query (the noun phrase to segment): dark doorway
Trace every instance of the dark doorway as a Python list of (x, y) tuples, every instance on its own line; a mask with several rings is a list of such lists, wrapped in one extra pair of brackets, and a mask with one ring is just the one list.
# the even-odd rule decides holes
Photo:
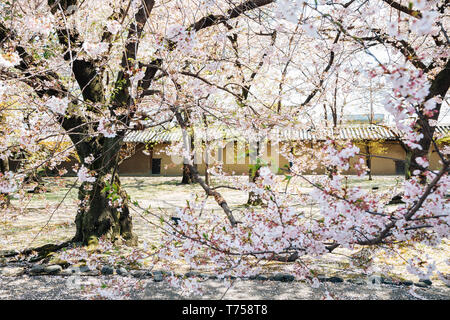
[(397, 175), (404, 175), (405, 173), (405, 161), (395, 160), (395, 171)]
[(155, 158), (153, 159), (152, 160), (152, 164), (151, 173), (154, 174), (161, 174), (161, 159)]

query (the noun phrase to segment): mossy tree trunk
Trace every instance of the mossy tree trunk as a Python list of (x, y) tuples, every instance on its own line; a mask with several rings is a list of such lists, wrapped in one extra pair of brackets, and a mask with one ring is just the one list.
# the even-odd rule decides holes
[(113, 184), (117, 187), (118, 191), (113, 193), (118, 195), (123, 203), (116, 208), (111, 201), (111, 192), (105, 191), (105, 187), (110, 185), (108, 180), (109, 176), (104, 176), (98, 177), (95, 183), (83, 183), (79, 190), (79, 199), (82, 203), (78, 210), (76, 218), (76, 234), (72, 241), (87, 244), (102, 237), (105, 239), (113, 242), (122, 241), (129, 245), (137, 245), (137, 238), (132, 231), (132, 219), (129, 211), (127, 194), (120, 186), (120, 182), (116, 174)]
[[(79, 192), (80, 205), (76, 217), (76, 234), (73, 240), (87, 245), (91, 239), (102, 237), (112, 241), (122, 238), (129, 244), (134, 245), (138, 241), (132, 230), (132, 220), (129, 209), (127, 193), (121, 188), (117, 171), (119, 156), (126, 130), (117, 131), (115, 137), (108, 138), (101, 135), (92, 137), (90, 133), (96, 131), (95, 127), (89, 128), (89, 118), (77, 116), (63, 119), (62, 124), (75, 146), (82, 163), (96, 174), (96, 179), (94, 183), (82, 183)], [(104, 67), (98, 65), (98, 61), (77, 59), (72, 62), (72, 70), (79, 87), (82, 88), (83, 101), (91, 105), (100, 105), (105, 107), (104, 112), (109, 113), (111, 119), (128, 127), (134, 116), (134, 101), (130, 93), (131, 83), (127, 71), (130, 71), (130, 61), (135, 61), (142, 32), (154, 4), (153, 0), (143, 0), (139, 9), (135, 15), (135, 21), (130, 26), (126, 45), (122, 56), (121, 69), (114, 81), (114, 88), (113, 93), (108, 99), (106, 96)], [(77, 31), (73, 29), (69, 31), (63, 28), (58, 30), (58, 36), (60, 43), (66, 46), (68, 52), (77, 46), (76, 42), (79, 38)], [(149, 88), (152, 78), (157, 70), (157, 66), (147, 66), (145, 74), (146, 83), (139, 83), (144, 90)], [(83, 160), (90, 155), (94, 157), (94, 161), (88, 164)], [(76, 56), (76, 52), (72, 50), (72, 54), (66, 54), (64, 58), (69, 61), (72, 56)], [(104, 40), (110, 40), (111, 34), (106, 31), (103, 35)], [(98, 113), (97, 108), (91, 108), (91, 112)], [(122, 113), (117, 111), (123, 109), (129, 112)], [(122, 201), (120, 205), (116, 205), (118, 201)], [(63, 5), (64, 11), (68, 8)], [(72, 44), (68, 44), (69, 38)]]
[[(247, 205), (256, 206), (260, 205), (263, 203), (261, 197), (257, 194), (251, 191), (250, 190)], [(256, 165), (255, 168), (251, 168), (249, 171), (249, 182), (255, 183), (256, 181), (260, 176), (259, 172), (260, 166), (261, 165)]]
[[(75, 221), (76, 225), (76, 234), (72, 241), (87, 244), (92, 240), (102, 237), (113, 242), (122, 238), (129, 244), (136, 244), (136, 238), (132, 232), (132, 221), (128, 206), (127, 196), (124, 190), (120, 188), (120, 183), (117, 172), (118, 158), (125, 131), (118, 131), (114, 138), (107, 138), (102, 135), (90, 136), (90, 131), (83, 118), (77, 117), (70, 117), (62, 122), (63, 127), (68, 131), (82, 164), (87, 168), (95, 173), (96, 180), (92, 183), (82, 182), (79, 191), (79, 200), (81, 200)], [(110, 101), (106, 101), (104, 88), (102, 82), (101, 72), (97, 71), (95, 63), (91, 61), (74, 60), (72, 70), (79, 85), (83, 90), (83, 99), (94, 104), (109, 105), (108, 109), (113, 114), (116, 107), (131, 105), (131, 99), (128, 90), (130, 84), (129, 79), (125, 77), (124, 72), (119, 72), (115, 92)], [(115, 185), (115, 196), (120, 197), (122, 204), (119, 208), (110, 204), (110, 193), (103, 191), (108, 184)], [(125, 124), (129, 123), (131, 117), (124, 115), (116, 119)], [(92, 155), (95, 160), (91, 163), (86, 163), (84, 159)], [(95, 108), (89, 111), (96, 113)], [(95, 131), (95, 126), (90, 130)]]
[(102, 237), (113, 242), (120, 240), (124, 240), (126, 244), (131, 245), (137, 244), (137, 238), (132, 231), (132, 220), (129, 208), (129, 198), (125, 190), (121, 188), (119, 176), (117, 172), (118, 162), (118, 154), (121, 147), (121, 137), (111, 138), (106, 138), (103, 137), (94, 139), (87, 145), (80, 144), (77, 150), (81, 160), (91, 154), (96, 158), (91, 164), (83, 164), (89, 169), (96, 173), (96, 178), (95, 182), (84, 182), (80, 185), (78, 198), (80, 203), (75, 222), (76, 224), (76, 234), (72, 241), (88, 244), (91, 241)]
[[(86, 244), (93, 237), (106, 237), (112, 240), (122, 237), (130, 243), (137, 241), (132, 232), (132, 224), (125, 191), (121, 189), (117, 174), (118, 155), (126, 129), (118, 131), (114, 138), (106, 138), (101, 135), (92, 135), (97, 131), (99, 118), (106, 116), (112, 122), (121, 124), (124, 128), (128, 127), (136, 112), (135, 103), (129, 92), (131, 85), (129, 74), (137, 67), (135, 63), (143, 31), (154, 5), (155, 0), (142, 0), (129, 27), (121, 62), (121, 69), (112, 80), (105, 71), (104, 60), (84, 58), (78, 59), (78, 53), (83, 42), (77, 29), (63, 23), (56, 24), (55, 32), (64, 52), (64, 60), (70, 65), (83, 99), (73, 98), (67, 113), (63, 116), (58, 116), (58, 121), (72, 141), (82, 164), (97, 175), (94, 183), (83, 182), (79, 190), (80, 204), (76, 219), (76, 233), (74, 240)], [(17, 45), (16, 50), (22, 59), (17, 68), (22, 74), (25, 83), (29, 85), (40, 98), (56, 97), (65, 98), (73, 96), (55, 71), (49, 70), (44, 73), (35, 73), (39, 65), (32, 55), (28, 54), (24, 47)], [(82, 3), (76, 0), (66, 0), (60, 1), (46, 0), (56, 18), (61, 22), (61, 17), (68, 17), (76, 12), (76, 7)], [(137, 86), (145, 92), (151, 85), (154, 77), (160, 66), (161, 60), (156, 58), (152, 63), (146, 66), (145, 76)], [(104, 190), (110, 178), (110, 183), (115, 185), (115, 196), (119, 196), (123, 202), (120, 208), (110, 205), (111, 195)], [(4, 24), (0, 23), (0, 43), (14, 34)], [(101, 38), (103, 42), (113, 43), (113, 35), (105, 29)], [(126, 18), (128, 11), (113, 14), (112, 18)], [(91, 155), (96, 159), (93, 163), (86, 163), (85, 158)], [(113, 87), (111, 95), (107, 94), (109, 84)], [(83, 110), (78, 110), (78, 105), (84, 105)]]

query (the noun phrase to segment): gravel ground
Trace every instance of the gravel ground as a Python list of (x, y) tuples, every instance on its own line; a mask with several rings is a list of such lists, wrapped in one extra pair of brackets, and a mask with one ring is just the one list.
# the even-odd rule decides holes
[[(327, 297), (327, 290), (331, 298), (342, 300), (414, 300), (418, 299), (437, 300), (450, 300), (450, 288), (433, 286), (426, 288), (421, 288), (413, 286), (397, 286), (380, 284), (370, 285), (366, 284), (338, 283), (321, 283), (320, 287), (315, 289), (299, 281), (289, 282), (249, 280), (235, 281), (232, 287), (227, 291), (223, 283), (217, 280), (206, 280), (203, 284), (204, 292), (203, 296), (181, 296), (178, 290), (169, 286), (166, 281), (156, 282), (151, 279), (143, 279), (139, 280), (129, 277), (129, 281), (140, 281), (142, 289), (131, 291), (128, 298), (134, 299), (155, 300), (206, 299), (220, 299), (241, 300), (319, 300)], [(49, 299), (66, 300), (91, 299), (81, 288), (94, 283), (105, 283), (118, 276), (82, 276), (77, 278), (62, 276), (33, 276), (24, 275), (13, 277), (0, 276), (0, 300), (45, 300)], [(414, 293), (409, 292), (414, 287)]]
[[(74, 217), (76, 210), (75, 200), (77, 196), (77, 189), (68, 189), (73, 182), (73, 178), (65, 178), (65, 187), (51, 185), (52, 192), (33, 196), (25, 207), (13, 202), (13, 208), (22, 210), (9, 210), (0, 216), (0, 250), (22, 249), (52, 243), (59, 243), (69, 239), (75, 232)], [(356, 284), (348, 283), (322, 283), (318, 290), (300, 282), (256, 281), (237, 281), (225, 295), (224, 299), (270, 299), (322, 299), (326, 297), (326, 289), (334, 299), (416, 299), (420, 298), (450, 300), (450, 288), (444, 286), (442, 281), (432, 277), (433, 285), (428, 288), (401, 286)], [(91, 298), (79, 287), (95, 283), (100, 287), (102, 283), (110, 281), (117, 276), (82, 276), (73, 283), (69, 278), (61, 276), (30, 276), (26, 275), (6, 276), (0, 272), (0, 300), (15, 299), (87, 299)], [(143, 207), (160, 208), (169, 217), (175, 208), (184, 206), (193, 193), (204, 194), (198, 185), (178, 186), (179, 178), (134, 178), (128, 177), (121, 181), (133, 199), (139, 200)], [(337, 249), (336, 254), (324, 256), (322, 260), (314, 262), (312, 266), (317, 273), (349, 279), (355, 276), (350, 270), (347, 257), (354, 253)], [(130, 299), (181, 299), (176, 289), (169, 287), (166, 282), (155, 282), (151, 279), (141, 279), (142, 288), (130, 293)], [(431, 249), (419, 247), (408, 251), (406, 247), (400, 252), (404, 258), (410, 258), (409, 254), (419, 252), (424, 256), (430, 256), (435, 262), (440, 272), (446, 275), (450, 274), (450, 270), (447, 263), (450, 242), (446, 239), (440, 247)], [(141, 242), (145, 241), (149, 244), (156, 243), (159, 238), (159, 230), (150, 226), (146, 219), (153, 220), (149, 215), (144, 219), (139, 215), (134, 215), (134, 229)], [(417, 282), (418, 279), (409, 278), (405, 271), (403, 259), (395, 259), (384, 254), (376, 252), (372, 263), (376, 266), (381, 258), (384, 265), (386, 259), (394, 267), (387, 276)], [(202, 297), (187, 297), (199, 299), (220, 299), (226, 290), (225, 286), (218, 281), (209, 280), (203, 284), (206, 291)], [(232, 209), (240, 209), (247, 199), (247, 195), (241, 192), (223, 189), (222, 193)], [(369, 189), (374, 186), (393, 187), (397, 182), (397, 177), (381, 177), (377, 176), (373, 182), (363, 181), (363, 188)], [(289, 264), (273, 262), (264, 266), (264, 271), (269, 273), (282, 272), (289, 272)], [(206, 204), (207, 210), (217, 210), (217, 205), (211, 197)], [(303, 193), (308, 191), (305, 186), (290, 184), (290, 188), (299, 187)], [(62, 199), (65, 199), (57, 211), (53, 211)], [(409, 293), (411, 288), (415, 288), (415, 293)], [(350, 183), (356, 183), (355, 179), (350, 179)]]

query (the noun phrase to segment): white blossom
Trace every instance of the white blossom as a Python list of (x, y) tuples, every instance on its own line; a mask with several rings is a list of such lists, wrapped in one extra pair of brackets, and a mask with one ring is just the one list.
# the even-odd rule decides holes
[(102, 118), (99, 120), (99, 124), (97, 130), (98, 132), (108, 138), (112, 138), (116, 136), (116, 134), (115, 129), (116, 131), (115, 125), (110, 123), (110, 121), (106, 118)]
[(59, 114), (64, 115), (69, 104), (69, 99), (65, 97), (66, 98), (51, 97), (51, 98), (47, 100), (45, 104), (49, 109), (55, 113)]
[(0, 193), (4, 193), (6, 194), (14, 192), (17, 190), (17, 185), (15, 180), (14, 173), (10, 171), (3, 173), (2, 175), (0, 172)]
[(433, 24), (434, 26), (435, 21), (439, 15), (436, 11), (424, 11), (422, 14), (422, 18), (420, 19), (414, 19), (411, 23), (409, 28), (420, 36), (434, 33)]
[(429, 162), (425, 158), (421, 157), (417, 157), (415, 160), (417, 164), (418, 164), (424, 168), (428, 167), (429, 166)]
[(122, 28), (121, 24), (116, 20), (109, 20), (107, 23), (107, 29), (110, 33), (114, 35), (118, 33)]
[(49, 36), (53, 29), (53, 26), (52, 15), (42, 15), (40, 16), (28, 16), (25, 18), (24, 25), (26, 29), (31, 31), (31, 32), (40, 34), (47, 37)]
[(78, 178), (81, 183), (85, 182), (89, 182), (91, 183), (95, 182), (96, 178), (90, 174), (88, 169), (83, 165), (80, 168), (77, 173)]
[(84, 158), (84, 162), (87, 164), (91, 164), (95, 159), (93, 155), (91, 153), (90, 155)]
[(21, 60), (20, 56), (15, 52), (10, 52), (12, 53), (0, 53), (0, 68), (10, 68), (15, 66), (19, 64)]
[(95, 58), (104, 53), (108, 50), (109, 44), (104, 42), (96, 42), (98, 43), (86, 41), (83, 44), (83, 49), (87, 54), (93, 58)]
[(413, 3), (413, 7), (419, 10), (422, 10), (426, 8), (427, 6), (427, 0), (413, 0), (412, 3)]

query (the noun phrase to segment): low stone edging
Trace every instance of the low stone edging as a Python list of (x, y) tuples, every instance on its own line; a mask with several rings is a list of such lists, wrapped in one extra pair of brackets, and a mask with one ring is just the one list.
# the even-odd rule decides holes
[[(108, 276), (116, 275), (121, 276), (131, 276), (135, 278), (153, 279), (156, 282), (162, 282), (169, 273), (161, 270), (152, 271), (143, 269), (135, 270), (128, 270), (123, 267), (114, 268), (105, 264), (100, 270), (91, 269), (87, 266), (71, 266), (64, 268), (59, 265), (55, 264), (53, 265), (35, 265), (30, 268), (22, 267), (8, 267), (0, 268), (0, 276), (12, 277), (26, 274), (30, 276), (99, 276), (103, 275)], [(350, 283), (358, 285), (370, 284), (381, 284), (399, 286), (415, 286), (425, 288), (432, 286), (432, 281), (428, 280), (423, 280), (416, 282), (405, 280), (401, 280), (397, 281), (389, 278), (378, 276), (370, 276), (367, 280), (361, 279), (349, 279), (345, 280), (341, 277), (333, 276), (329, 277), (321, 275), (317, 277), (320, 282), (341, 283)], [(238, 279), (247, 280), (289, 282), (296, 281), (294, 275), (287, 273), (279, 273), (272, 275), (257, 275), (249, 277), (243, 277)], [(202, 274), (198, 272), (188, 272), (182, 275), (180, 274), (175, 274), (176, 276), (193, 277), (201, 278), (205, 280), (210, 279), (219, 279), (214, 275)], [(233, 280), (238, 278), (231, 276), (227, 279)]]

